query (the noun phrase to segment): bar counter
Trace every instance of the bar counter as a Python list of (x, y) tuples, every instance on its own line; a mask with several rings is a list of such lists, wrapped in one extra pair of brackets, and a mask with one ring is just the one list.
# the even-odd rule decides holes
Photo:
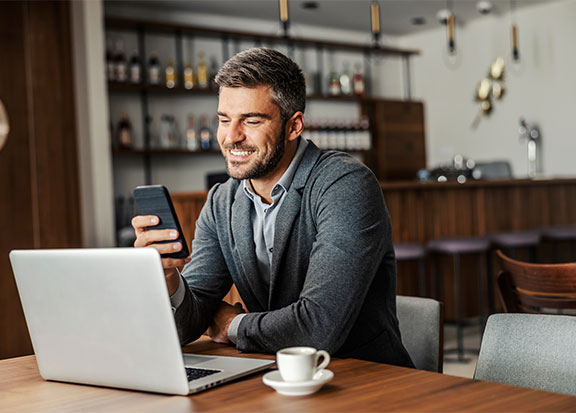
[[(576, 178), (489, 180), (468, 181), (462, 184), (454, 182), (424, 182), (414, 181), (380, 182), (392, 222), (395, 242), (424, 242), (440, 237), (483, 235), (487, 233), (531, 229), (546, 226), (576, 224)], [(207, 192), (194, 192), (173, 194), (174, 203), (188, 241), (192, 240), (195, 227), (195, 222), (206, 199)]]
[[(550, 226), (576, 224), (576, 177), (564, 178), (495, 180), (468, 181), (462, 184), (454, 182), (420, 182), (416, 181), (380, 182), (392, 222), (394, 242), (415, 242), (424, 243), (437, 237), (480, 236), (496, 232), (518, 231)], [(206, 199), (207, 192), (174, 194), (173, 199), (186, 236), (189, 242), (193, 239), (195, 222)], [(477, 283), (476, 270), (466, 271), (462, 284), (465, 305), (464, 312), (467, 317), (477, 315), (479, 310), (476, 298)], [(411, 263), (405, 263), (398, 270), (398, 295), (417, 295), (416, 266), (411, 267)], [(448, 320), (453, 319), (454, 312), (453, 293), (453, 278), (449, 263), (445, 261), (441, 264), (443, 299)], [(467, 257), (463, 257), (462, 263), (464, 267), (474, 268), (474, 262)], [(233, 291), (230, 300), (238, 300)], [(428, 292), (431, 288), (431, 281), (428, 277)]]
[(554, 179), (529, 179), (468, 181), (462, 184), (451, 182), (436, 183), (406, 182), (385, 182), (381, 184), (393, 225), (395, 242), (426, 242), (435, 238), (461, 236), (477, 236), (496, 232), (525, 230), (548, 226), (576, 224), (576, 178), (558, 178)]

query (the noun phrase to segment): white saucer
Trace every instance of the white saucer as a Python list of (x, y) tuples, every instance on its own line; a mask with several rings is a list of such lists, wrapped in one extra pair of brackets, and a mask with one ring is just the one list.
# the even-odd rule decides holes
[(311, 394), (319, 390), (322, 386), (330, 381), (334, 376), (333, 372), (324, 368), (323, 370), (319, 371), (312, 380), (301, 382), (287, 382), (283, 380), (278, 370), (271, 371), (263, 376), (263, 383), (275, 389), (278, 393), (289, 396), (302, 396)]

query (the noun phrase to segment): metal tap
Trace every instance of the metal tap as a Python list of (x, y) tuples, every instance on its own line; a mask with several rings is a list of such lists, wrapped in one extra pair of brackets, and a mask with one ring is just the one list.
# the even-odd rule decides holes
[(527, 146), (528, 170), (528, 176), (532, 178), (542, 173), (541, 150), (541, 134), (538, 127), (533, 125), (528, 125), (524, 118), (520, 118), (519, 134), (521, 140), (527, 140)]

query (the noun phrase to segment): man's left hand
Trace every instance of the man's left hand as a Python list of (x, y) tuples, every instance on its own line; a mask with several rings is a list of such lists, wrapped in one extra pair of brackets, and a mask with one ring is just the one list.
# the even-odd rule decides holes
[(228, 329), (232, 321), (238, 314), (245, 313), (241, 303), (237, 303), (233, 306), (225, 302), (221, 302), (219, 307), (207, 332), (213, 341), (217, 343), (227, 344), (231, 342), (228, 337)]

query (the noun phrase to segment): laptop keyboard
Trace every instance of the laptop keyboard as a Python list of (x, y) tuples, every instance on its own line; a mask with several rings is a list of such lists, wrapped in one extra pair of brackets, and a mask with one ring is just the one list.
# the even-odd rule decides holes
[(217, 373), (221, 372), (221, 370), (205, 369), (195, 368), (185, 367), (186, 373), (187, 373), (187, 377), (189, 382), (195, 380), (211, 375)]

